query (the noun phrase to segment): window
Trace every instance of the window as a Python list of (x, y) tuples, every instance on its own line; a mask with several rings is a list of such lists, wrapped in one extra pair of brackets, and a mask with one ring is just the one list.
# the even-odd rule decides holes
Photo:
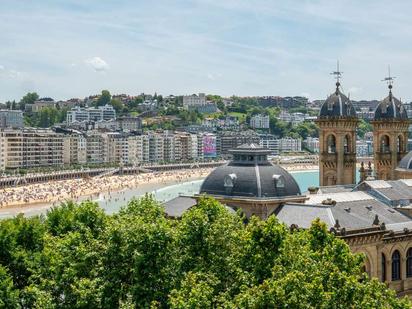
[(350, 136), (348, 135), (346, 135), (344, 139), (344, 153), (346, 154), (350, 153)]
[(380, 151), (383, 153), (387, 153), (390, 152), (390, 146), (389, 137), (387, 135), (383, 135), (385, 136), (382, 136), (381, 141), (381, 147)]
[(406, 261), (406, 276), (408, 277), (412, 277), (412, 248), (409, 248), (407, 252)]
[(400, 153), (404, 151), (403, 148), (403, 139), (401, 135), (399, 135), (397, 139), (397, 152)]
[(401, 279), (401, 275), (400, 258), (400, 254), (398, 250), (396, 250), (392, 255), (392, 281), (402, 280)]
[(381, 266), (382, 272), (381, 276), (381, 281), (384, 282), (386, 281), (386, 259), (385, 254), (382, 253), (381, 258)]
[(284, 188), (285, 186), (285, 181), (283, 176), (281, 175), (273, 175), (274, 184), (276, 188)]
[(327, 152), (330, 153), (335, 153), (336, 151), (336, 140), (334, 135), (329, 135), (327, 138)]

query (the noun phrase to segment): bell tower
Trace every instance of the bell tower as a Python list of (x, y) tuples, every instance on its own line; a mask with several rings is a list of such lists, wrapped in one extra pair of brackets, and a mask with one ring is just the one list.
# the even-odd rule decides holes
[(374, 118), (371, 122), (373, 129), (374, 168), (376, 178), (383, 180), (392, 180), (396, 179), (395, 170), (399, 162), (407, 154), (408, 132), (408, 128), (410, 123), (405, 109), (400, 100), (394, 97), (392, 93), (393, 83), (394, 77), (391, 77), (389, 69), (389, 75), (383, 81), (387, 82), (389, 90), (388, 96), (382, 100), (376, 108)]
[(340, 89), (340, 79), (342, 72), (339, 71), (339, 62), (336, 71), (331, 73), (336, 76), (336, 89), (325, 101), (322, 106), (318, 117), (316, 121), (320, 131), (319, 144), (320, 151), (319, 164), (319, 180), (320, 186), (327, 186), (351, 184), (356, 184), (356, 129), (358, 122), (355, 110), (348, 97), (343, 94)]

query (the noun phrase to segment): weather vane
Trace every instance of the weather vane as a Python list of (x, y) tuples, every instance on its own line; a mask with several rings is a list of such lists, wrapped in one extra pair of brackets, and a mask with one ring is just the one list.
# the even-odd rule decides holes
[(390, 65), (388, 65), (388, 76), (383, 79), (382, 81), (385, 81), (387, 84), (389, 89), (392, 89), (393, 82), (396, 77), (391, 76), (390, 67)]
[(337, 61), (337, 67), (336, 71), (334, 71), (331, 73), (330, 74), (335, 76), (336, 81), (337, 79), (337, 86), (339, 86), (338, 84), (340, 84), (340, 79), (342, 75), (343, 71), (342, 73), (339, 69), (339, 61)]

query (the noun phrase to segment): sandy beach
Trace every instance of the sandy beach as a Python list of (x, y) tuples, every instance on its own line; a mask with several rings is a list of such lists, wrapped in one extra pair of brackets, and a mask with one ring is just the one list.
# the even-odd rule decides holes
[(164, 184), (172, 182), (182, 182), (205, 177), (211, 172), (212, 168), (200, 168), (202, 169), (184, 170), (178, 170), (163, 172), (157, 172), (133, 175), (117, 176), (96, 177), (87, 179), (74, 179), (35, 184), (4, 189), (0, 190), (0, 208), (6, 208), (20, 206), (26, 207), (32, 204), (58, 204), (67, 200), (72, 200), (76, 201), (84, 197), (90, 196), (101, 193), (108, 193), (126, 189), (135, 188), (140, 185), (153, 183), (160, 184)]
[[(197, 169), (189, 169), (139, 174), (133, 175), (96, 177), (87, 179), (76, 179), (56, 181), (21, 186), (3, 189), (0, 190), (0, 208), (27, 207), (38, 204), (51, 204), (55, 205), (68, 200), (79, 201), (89, 197), (104, 193), (110, 193), (126, 189), (137, 188), (144, 184), (156, 184), (179, 183), (206, 177), (214, 168), (199, 168)], [(302, 171), (317, 170), (318, 166), (314, 165), (296, 164), (286, 164), (281, 166), (289, 171)]]

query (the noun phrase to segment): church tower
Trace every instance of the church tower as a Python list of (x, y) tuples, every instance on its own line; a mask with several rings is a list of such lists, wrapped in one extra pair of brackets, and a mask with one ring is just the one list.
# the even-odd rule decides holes
[(332, 73), (337, 78), (336, 89), (326, 100), (323, 104), (316, 122), (319, 128), (319, 146), (320, 150), (319, 165), (320, 172), (319, 177), (320, 186), (327, 186), (351, 184), (356, 184), (356, 129), (358, 122), (355, 110), (348, 97), (343, 94), (340, 89), (340, 79), (341, 73), (338, 66), (337, 71)]
[(394, 97), (392, 93), (393, 83), (393, 79), (390, 75), (383, 80), (388, 82), (389, 94), (386, 98), (382, 100), (376, 108), (374, 118), (372, 122), (373, 130), (374, 167), (376, 179), (387, 180), (392, 180), (396, 179), (395, 170), (403, 156), (406, 155), (408, 139), (408, 129), (410, 121), (408, 119), (406, 111), (400, 100)]

